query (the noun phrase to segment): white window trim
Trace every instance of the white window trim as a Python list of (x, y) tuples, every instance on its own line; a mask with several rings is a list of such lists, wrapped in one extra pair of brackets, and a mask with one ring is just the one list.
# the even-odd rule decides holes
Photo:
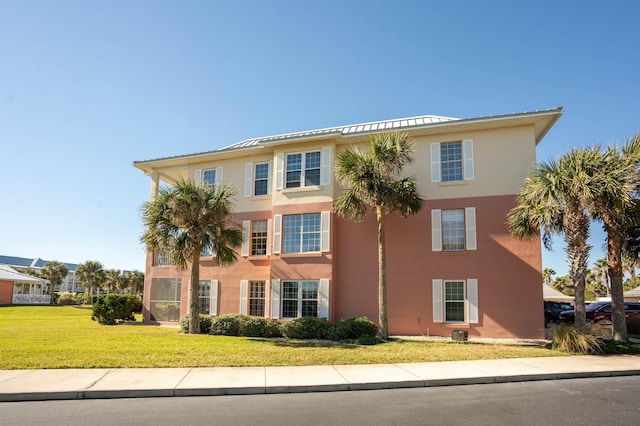
[[(479, 320), (478, 287), (478, 280), (473, 277), (468, 279), (453, 279), (449, 280), (437, 279), (432, 279), (432, 314), (434, 323), (455, 324), (477, 324)], [(455, 321), (445, 321), (445, 282), (465, 282), (464, 290), (465, 294), (464, 298), (465, 308), (465, 319), (463, 322)]]
[[(305, 151), (299, 151), (287, 153), (279, 152), (275, 154), (275, 191), (291, 191), (309, 189), (316, 189), (323, 186), (331, 185), (332, 181), (332, 168), (333, 160), (331, 147), (324, 147)], [(300, 187), (286, 188), (286, 160), (289, 155), (295, 155), (300, 154), (302, 158), (301, 167), (301, 180)], [(305, 171), (306, 153), (320, 152), (320, 181), (319, 185), (305, 185)]]
[[(447, 184), (454, 183), (458, 183), (475, 179), (475, 171), (474, 160), (473, 143), (473, 139), (466, 139), (459, 141), (449, 141), (452, 142), (461, 142), (462, 148), (462, 172), (463, 176), (461, 181), (448, 181), (443, 183)], [(431, 182), (435, 183), (442, 182), (441, 171), (441, 142), (430, 143)]]
[[(218, 315), (218, 280), (211, 280), (210, 283), (209, 307), (209, 315), (214, 316)], [(200, 280), (200, 282), (206, 282), (209, 280)]]
[(199, 169), (195, 169), (194, 174), (194, 178), (195, 182), (199, 185), (204, 184), (204, 172), (210, 170), (215, 170), (215, 179), (214, 186), (218, 186), (222, 183), (223, 171), (223, 167), (214, 167), (216, 168)]
[[(331, 211), (324, 211), (322, 212), (296, 213), (291, 215), (320, 214), (320, 250), (318, 251), (284, 253), (282, 252), (283, 246), (282, 240), (284, 236), (283, 225), (283, 216), (290, 216), (288, 215), (274, 215), (273, 252), (275, 254), (298, 255), (317, 254), (319, 253), (330, 252), (330, 245)], [(269, 240), (269, 235), (267, 237)]]
[(241, 257), (248, 257), (252, 256), (254, 257), (267, 256), (271, 254), (270, 233), (271, 235), (271, 219), (257, 219), (255, 221), (266, 220), (267, 224), (266, 247), (266, 251), (265, 255), (251, 255), (253, 239), (252, 236), (253, 231), (252, 220), (244, 220), (242, 223), (242, 236)]
[[(307, 281), (313, 281), (318, 283), (317, 298), (317, 317), (329, 319), (329, 303), (330, 279), (285, 279), (284, 281), (298, 282), (298, 296), (297, 317), (283, 317), (281, 318), (289, 320), (301, 317), (302, 301), (302, 288), (301, 283)], [(281, 312), (282, 308), (281, 293), (281, 280), (272, 280), (272, 305), (275, 311), (276, 305), (276, 297), (278, 301), (277, 312)], [(275, 291), (275, 281), (277, 281), (278, 290), (277, 297)], [(275, 316), (271, 317), (275, 319), (280, 318)]]
[[(475, 207), (464, 207), (465, 223), (465, 250), (443, 251), (442, 224), (442, 209), (432, 209), (431, 214), (432, 246), (432, 251), (448, 252), (471, 251), (477, 250), (476, 210)], [(455, 209), (444, 209), (447, 210), (460, 210), (461, 208)]]
[[(244, 196), (248, 198), (255, 197), (261, 198), (262, 197), (266, 197), (271, 194), (272, 180), (273, 161), (263, 161), (254, 163), (250, 162), (245, 164), (245, 173), (244, 192)], [(266, 163), (268, 168), (267, 177), (267, 193), (258, 195), (255, 194), (255, 169), (258, 165), (262, 165)]]

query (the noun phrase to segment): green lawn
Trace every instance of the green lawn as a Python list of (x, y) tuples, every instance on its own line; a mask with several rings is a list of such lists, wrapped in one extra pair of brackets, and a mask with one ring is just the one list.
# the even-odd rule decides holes
[(102, 326), (90, 319), (91, 308), (83, 306), (1, 306), (0, 311), (0, 369), (158, 367), (262, 366), (299, 365), (362, 364), (533, 357), (567, 355), (540, 347), (491, 344), (471, 344), (395, 341), (374, 346), (361, 346), (322, 342), (313, 342), (296, 340), (247, 338), (181, 334), (179, 329), (144, 325), (130, 325)]

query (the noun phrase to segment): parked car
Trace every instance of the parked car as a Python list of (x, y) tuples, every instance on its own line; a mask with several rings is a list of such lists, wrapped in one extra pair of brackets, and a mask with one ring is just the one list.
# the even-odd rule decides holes
[(572, 303), (564, 302), (548, 301), (544, 301), (545, 319), (546, 322), (559, 322), (559, 316), (561, 312), (573, 309)]
[[(594, 302), (585, 307), (587, 322), (593, 322), (595, 323), (603, 321), (611, 321), (612, 311), (611, 302)], [(634, 317), (640, 317), (640, 303), (625, 302), (625, 318)], [(567, 310), (560, 313), (559, 318), (561, 322), (575, 322), (575, 310)]]

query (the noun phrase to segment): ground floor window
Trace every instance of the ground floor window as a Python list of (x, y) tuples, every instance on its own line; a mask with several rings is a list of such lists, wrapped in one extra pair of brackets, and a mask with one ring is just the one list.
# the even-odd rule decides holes
[(282, 283), (282, 318), (293, 318), (309, 316), (318, 317), (318, 287), (319, 283), (317, 280), (311, 281), (294, 281), (284, 280)]
[(211, 309), (211, 281), (200, 281), (199, 292), (199, 305), (200, 313), (204, 315), (210, 315)]
[(150, 303), (149, 307), (150, 313), (150, 319), (153, 321), (163, 321), (178, 322), (180, 318), (181, 282), (181, 278), (154, 278), (151, 280), (150, 293)]
[(465, 322), (465, 281), (445, 281), (445, 322)]
[(454, 280), (432, 279), (432, 310), (434, 322), (467, 323), (471, 324), (479, 322), (479, 317), (478, 280), (474, 278), (470, 278), (465, 280)]
[(265, 281), (250, 281), (249, 300), (249, 315), (263, 317), (265, 314)]

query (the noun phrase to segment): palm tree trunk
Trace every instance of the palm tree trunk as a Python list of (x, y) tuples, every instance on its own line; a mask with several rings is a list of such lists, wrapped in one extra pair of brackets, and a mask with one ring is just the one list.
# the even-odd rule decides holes
[(199, 319), (199, 262), (200, 254), (197, 250), (192, 259), (191, 278), (190, 286), (189, 319), (189, 334), (200, 334)]
[(385, 231), (384, 224), (385, 217), (385, 213), (382, 207), (378, 206), (376, 208), (376, 212), (378, 227), (378, 236), (379, 284), (379, 337), (384, 339), (388, 338), (387, 296), (386, 269)]
[(567, 243), (567, 251), (570, 270), (569, 273), (574, 285), (575, 293), (575, 326), (578, 331), (586, 334), (587, 328), (585, 306), (585, 298), (586, 276), (587, 266), (590, 247), (587, 243), (590, 221), (588, 217), (581, 213), (581, 209), (574, 205), (565, 212), (563, 220), (563, 226), (565, 230), (565, 239)]
[(624, 312), (623, 276), (621, 252), (622, 246), (622, 240), (620, 232), (613, 226), (605, 224), (605, 229), (607, 233), (608, 263), (608, 270), (610, 278), (612, 306), (613, 340), (618, 341), (627, 341), (627, 333), (626, 320)]

